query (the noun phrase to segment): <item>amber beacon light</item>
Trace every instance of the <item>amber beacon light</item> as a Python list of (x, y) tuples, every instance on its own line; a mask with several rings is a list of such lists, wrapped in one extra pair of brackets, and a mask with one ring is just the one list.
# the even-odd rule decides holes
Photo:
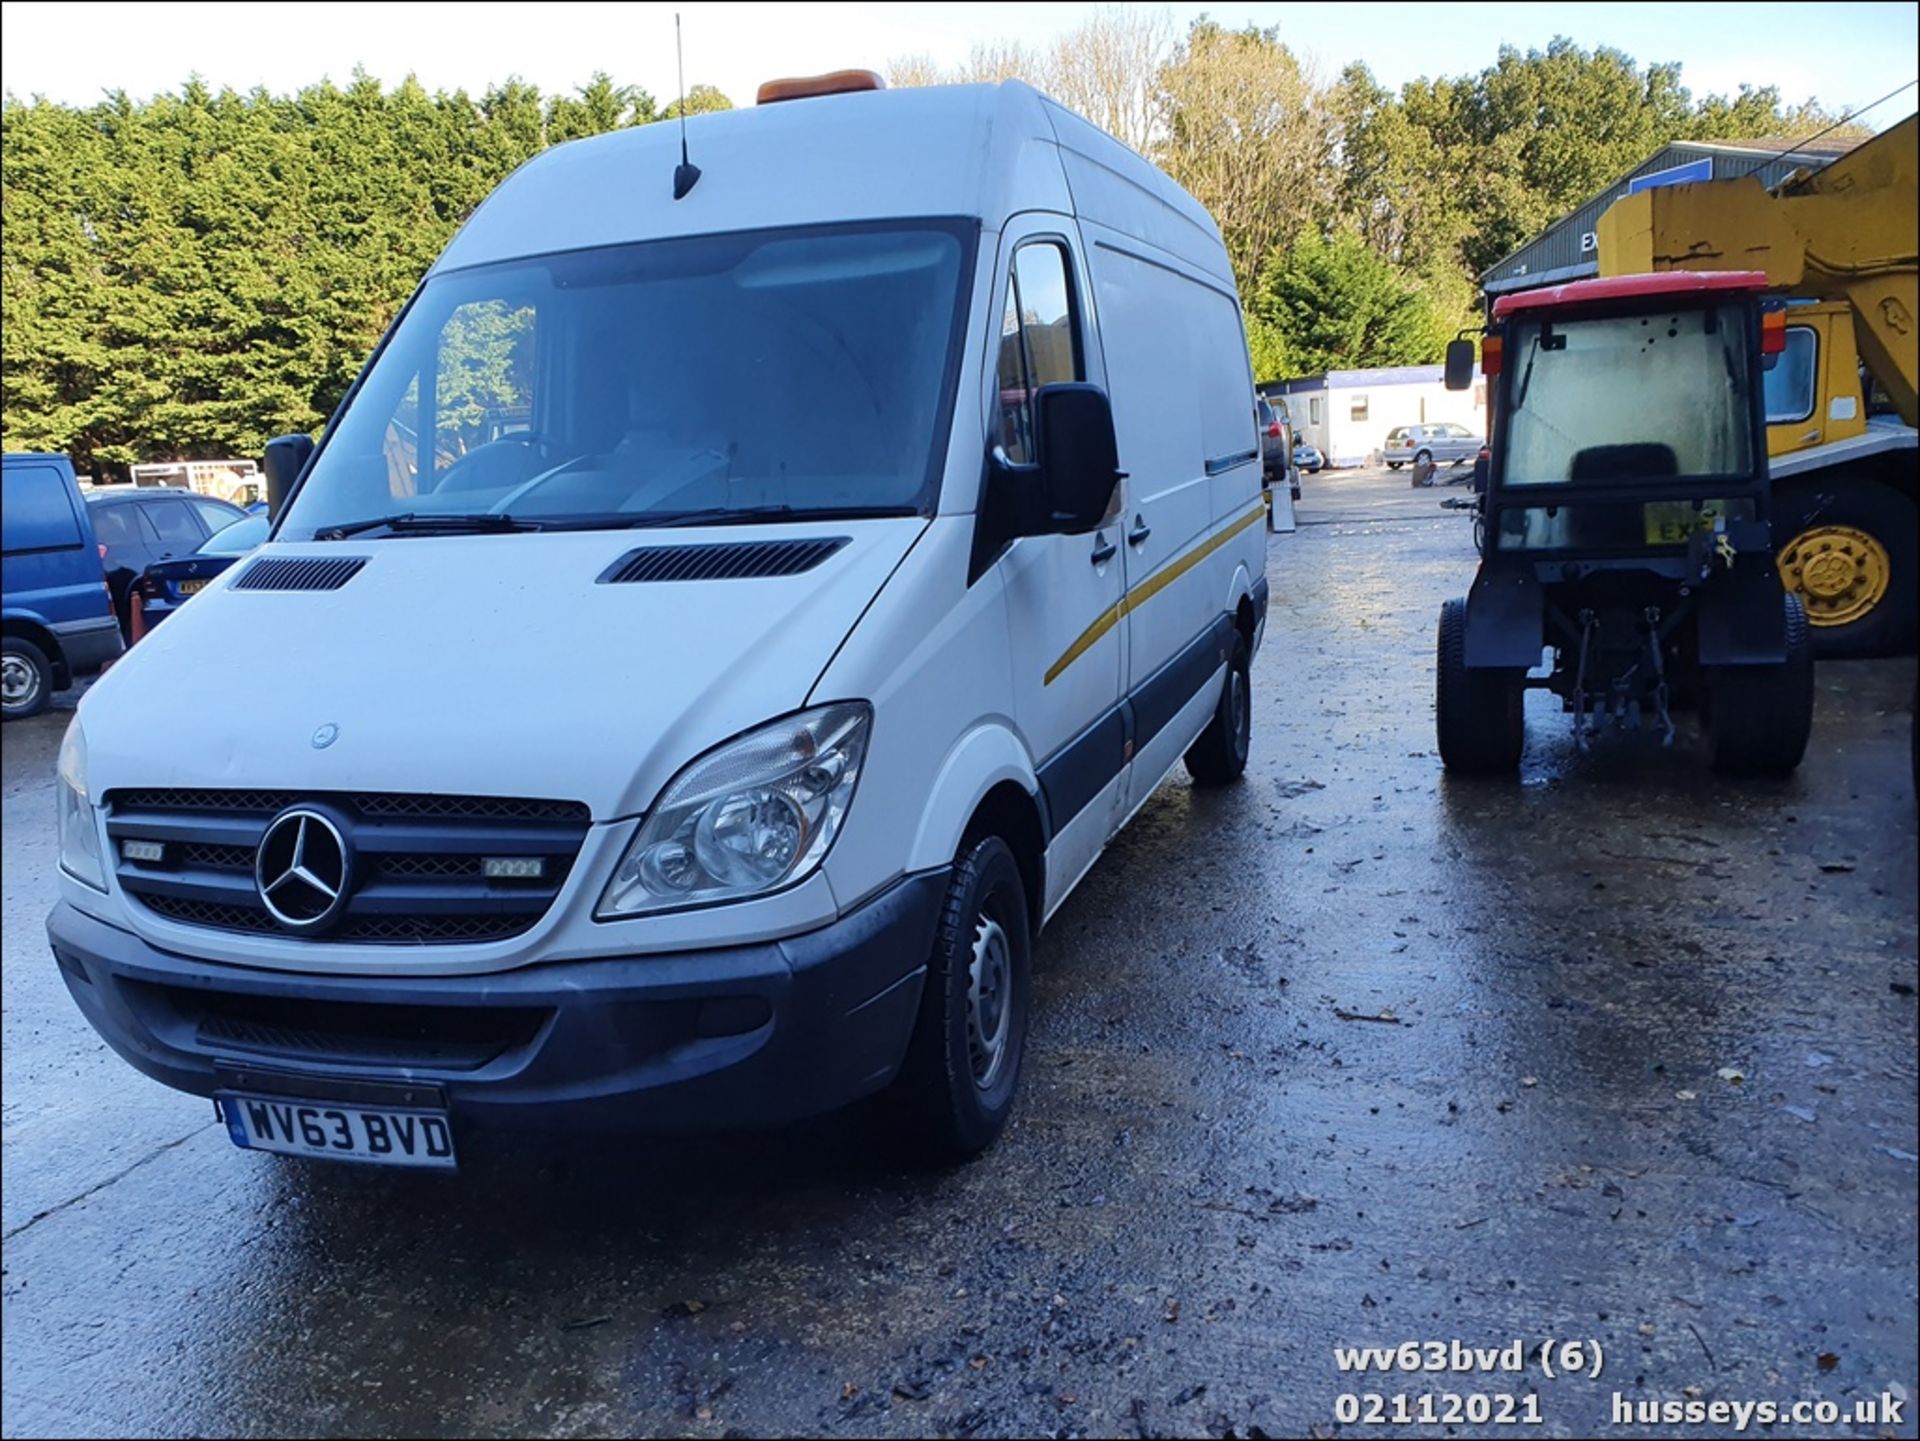
[(881, 90), (886, 88), (884, 79), (875, 71), (860, 69), (847, 69), (816, 76), (778, 79), (763, 83), (758, 90), (755, 103), (762, 105), (791, 100), (827, 95)]

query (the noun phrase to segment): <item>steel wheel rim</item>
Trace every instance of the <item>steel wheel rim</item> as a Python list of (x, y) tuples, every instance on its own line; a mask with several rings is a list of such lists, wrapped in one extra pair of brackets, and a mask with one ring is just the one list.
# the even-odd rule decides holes
[(1777, 565), (1784, 587), (1802, 598), (1811, 626), (1834, 627), (1857, 623), (1884, 600), (1890, 583), (1891, 563), (1887, 550), (1875, 536), (1853, 527), (1826, 525), (1812, 527), (1793, 537), (1778, 553)]
[(1012, 1014), (1012, 963), (1010, 943), (1002, 926), (984, 911), (977, 916), (969, 964), (967, 1024), (970, 1068), (977, 1089), (989, 1090), (998, 1079), (1006, 1061)]
[(9, 709), (23, 708), (37, 699), (40, 683), (36, 670), (22, 656), (7, 654), (0, 661), (0, 703)]

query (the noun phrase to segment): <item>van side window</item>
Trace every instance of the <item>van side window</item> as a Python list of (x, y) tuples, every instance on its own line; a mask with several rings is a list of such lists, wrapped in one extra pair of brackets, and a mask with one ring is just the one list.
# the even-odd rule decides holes
[(1036, 457), (1033, 445), (1031, 395), (1046, 384), (1076, 381), (1083, 375), (1066, 253), (1057, 242), (1023, 244), (1015, 253), (1002, 320), (997, 375), (999, 393), (995, 440), (1014, 464), (1031, 463)]
[(1322, 409), (1320, 397), (1309, 397), (1309, 423), (1316, 426), (1320, 424), (1322, 419)]

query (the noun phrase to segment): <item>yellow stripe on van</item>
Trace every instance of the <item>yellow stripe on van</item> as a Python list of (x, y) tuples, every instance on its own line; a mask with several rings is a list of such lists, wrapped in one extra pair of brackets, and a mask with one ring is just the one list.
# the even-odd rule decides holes
[(1044, 684), (1050, 685), (1076, 660), (1090, 649), (1127, 614), (1136, 609), (1236, 536), (1265, 517), (1267, 507), (1263, 504), (1176, 558), (1126, 594), (1083, 631), (1045, 673)]

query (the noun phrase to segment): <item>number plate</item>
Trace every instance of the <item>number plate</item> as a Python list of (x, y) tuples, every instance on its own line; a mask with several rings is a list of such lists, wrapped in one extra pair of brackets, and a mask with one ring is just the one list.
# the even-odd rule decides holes
[(203, 578), (183, 580), (178, 583), (177, 588), (182, 595), (191, 595), (205, 588), (209, 581)]
[(235, 1146), (317, 1158), (425, 1168), (453, 1169), (456, 1165), (449, 1121), (444, 1112), (386, 1109), (221, 1092), (215, 1099)]
[(1698, 509), (1690, 502), (1649, 502), (1642, 506), (1645, 538), (1648, 545), (1684, 545), (1695, 531), (1713, 531), (1716, 520), (1724, 522), (1728, 504), (1723, 498), (1704, 501)]

